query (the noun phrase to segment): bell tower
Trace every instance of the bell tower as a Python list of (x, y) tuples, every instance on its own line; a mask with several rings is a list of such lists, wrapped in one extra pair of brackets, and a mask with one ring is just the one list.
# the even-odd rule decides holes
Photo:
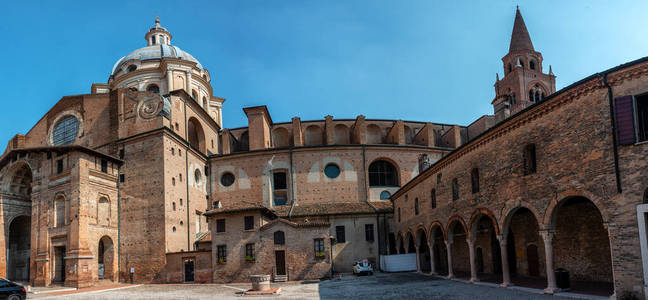
[(543, 73), (543, 69), (542, 65), (543, 61), (542, 54), (534, 49), (530, 36), (518, 7), (516, 12), (510, 44), (509, 51), (502, 59), (504, 70), (504, 76), (500, 81), (498, 73), (494, 84), (496, 95), (492, 103), (496, 118), (496, 123), (535, 103), (542, 101), (547, 96), (555, 92), (555, 76), (552, 71), (550, 65), (548, 73)]

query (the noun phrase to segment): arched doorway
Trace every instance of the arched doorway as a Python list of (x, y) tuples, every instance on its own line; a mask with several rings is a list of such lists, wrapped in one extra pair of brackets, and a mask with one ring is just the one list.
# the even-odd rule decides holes
[(534, 213), (526, 207), (519, 207), (512, 210), (506, 218), (504, 222), (503, 233), (506, 239), (506, 251), (508, 265), (512, 283), (518, 285), (534, 287), (538, 287), (538, 283), (543, 284), (547, 280), (538, 277), (546, 277), (546, 268), (544, 262), (544, 243), (539, 233), (539, 227), (537, 219)]
[(397, 245), (398, 249), (398, 253), (401, 254), (405, 254), (406, 252), (404, 244), (404, 241), (401, 234), (399, 234), (398, 237)]
[(565, 199), (554, 209), (550, 226), (554, 228), (553, 247), (553, 265), (554, 269), (562, 268), (570, 272), (572, 290), (595, 290), (602, 292), (613, 293), (613, 279), (610, 246), (608, 232), (604, 225), (604, 221), (600, 211), (594, 203), (587, 198), (578, 196)]
[(427, 234), (423, 229), (419, 229), (416, 234), (417, 238), (418, 252), (417, 258), (418, 256), (420, 267), (420, 271), (424, 273), (429, 273), (431, 270), (430, 257), (430, 253), (427, 238)]
[(474, 243), (475, 253), (475, 265), (478, 279), (486, 281), (501, 282), (501, 252), (499, 242), (497, 238), (498, 231), (496, 222), (490, 213), (479, 212), (474, 215), (471, 226), (471, 239)]
[(415, 241), (413, 236), (410, 231), (409, 233), (408, 231), (406, 239), (407, 243), (407, 253), (416, 253)]
[(31, 249), (31, 203), (32, 181), (32, 173), (31, 169), (27, 163), (23, 161), (19, 161), (13, 165), (8, 173), (7, 180), (2, 183), (2, 188), (1, 192), (9, 199), (13, 200), (12, 207), (12, 214), (6, 217), (11, 218), (11, 215), (18, 216), (4, 222), (10, 222), (6, 238), (6, 275), (8, 279), (27, 283), (30, 279)]
[(9, 227), (9, 239), (7, 253), (8, 257), (7, 264), (7, 276), (9, 280), (25, 282), (29, 281), (30, 273), (30, 250), (31, 216), (19, 216), (12, 221)]
[(433, 242), (434, 260), (435, 269), (437, 274), (442, 275), (448, 275), (447, 262), (447, 254), (445, 241), (443, 233), (443, 229), (438, 225), (432, 227), (430, 235), (430, 241)]
[(114, 256), (113, 243), (111, 237), (105, 236), (100, 239), (98, 246), (97, 256), (98, 270), (98, 279), (105, 279), (114, 280)]
[(188, 139), (191, 146), (203, 153), (206, 153), (205, 140), (205, 135), (202, 127), (199, 121), (196, 118), (192, 117), (188, 121), (188, 127), (187, 125), (188, 133)]
[(452, 269), (454, 277), (463, 278), (470, 278), (470, 257), (467, 239), (467, 232), (462, 221), (455, 220), (450, 223), (448, 230), (448, 239), (451, 243), (449, 248), (447, 251), (451, 251), (452, 265), (448, 267)]

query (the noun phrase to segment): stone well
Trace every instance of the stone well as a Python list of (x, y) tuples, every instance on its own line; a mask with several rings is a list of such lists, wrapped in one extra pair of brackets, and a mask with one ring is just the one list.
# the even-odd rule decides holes
[(269, 290), (270, 288), (270, 283), (271, 275), (250, 275), (250, 279), (252, 283), (252, 291), (262, 291)]

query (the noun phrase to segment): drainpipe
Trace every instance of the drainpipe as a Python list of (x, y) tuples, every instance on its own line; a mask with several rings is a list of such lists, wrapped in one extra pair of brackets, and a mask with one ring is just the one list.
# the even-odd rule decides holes
[(613, 102), (613, 91), (607, 80), (607, 73), (602, 73), (602, 79), (604, 86), (608, 89), (608, 94), (610, 117), (610, 126), (612, 132), (613, 146), (613, 150), (615, 170), (616, 182), (617, 191), (620, 195), (622, 192), (622, 188), (620, 174), (619, 165), (618, 148), (618, 144), (615, 123), (616, 125), (615, 112)]
[(364, 185), (366, 197), (366, 201), (369, 202), (369, 190), (367, 182), (368, 182), (368, 171), (366, 165), (366, 146), (364, 145), (362, 145), (362, 153), (363, 165), (364, 181)]
[[(186, 197), (187, 225), (187, 251), (191, 251), (190, 232), (190, 219), (189, 210), (190, 212), (189, 186), (188, 182), (189, 182), (188, 159), (189, 151), (185, 151), (185, 170), (186, 176), (185, 180), (186, 186)], [(185, 131), (185, 139), (187, 138), (188, 134), (187, 109), (186, 99), (184, 102), (184, 109)], [(189, 143), (187, 149), (192, 148)]]
[[(118, 253), (117, 257), (118, 263), (118, 268), (117, 272), (118, 276), (117, 282), (121, 281), (120, 280), (121, 270), (121, 212), (120, 205), (121, 201), (120, 180), (122, 174), (121, 173), (121, 165), (118, 165), (118, 169), (117, 190), (117, 194), (118, 216), (118, 233), (117, 231), (118, 239)], [(114, 273), (113, 275), (113, 280), (114, 278)]]
[[(292, 215), (293, 209), (296, 203), (295, 198), (295, 179), (293, 167), (293, 147), (290, 147), (289, 151), (290, 169), (290, 173), (291, 193), (291, 205), (288, 216), (289, 220)], [(271, 203), (272, 207), (273, 203)]]

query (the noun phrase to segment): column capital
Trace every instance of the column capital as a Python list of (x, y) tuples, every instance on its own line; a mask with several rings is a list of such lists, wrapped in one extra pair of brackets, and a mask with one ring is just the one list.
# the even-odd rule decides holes
[(554, 230), (552, 229), (542, 229), (544, 230), (540, 230), (539, 233), (545, 243), (547, 242), (551, 242), (553, 238), (554, 234)]
[(501, 234), (496, 236), (499, 242), (501, 248), (507, 245), (507, 235), (505, 234)]
[(468, 238), (467, 237), (466, 241), (468, 244), (468, 246), (472, 248), (473, 247), (474, 247), (476, 241), (474, 240), (476, 239)]
[(448, 248), (450, 245), (452, 245), (453, 241), (451, 240), (444, 240), (445, 243)]

